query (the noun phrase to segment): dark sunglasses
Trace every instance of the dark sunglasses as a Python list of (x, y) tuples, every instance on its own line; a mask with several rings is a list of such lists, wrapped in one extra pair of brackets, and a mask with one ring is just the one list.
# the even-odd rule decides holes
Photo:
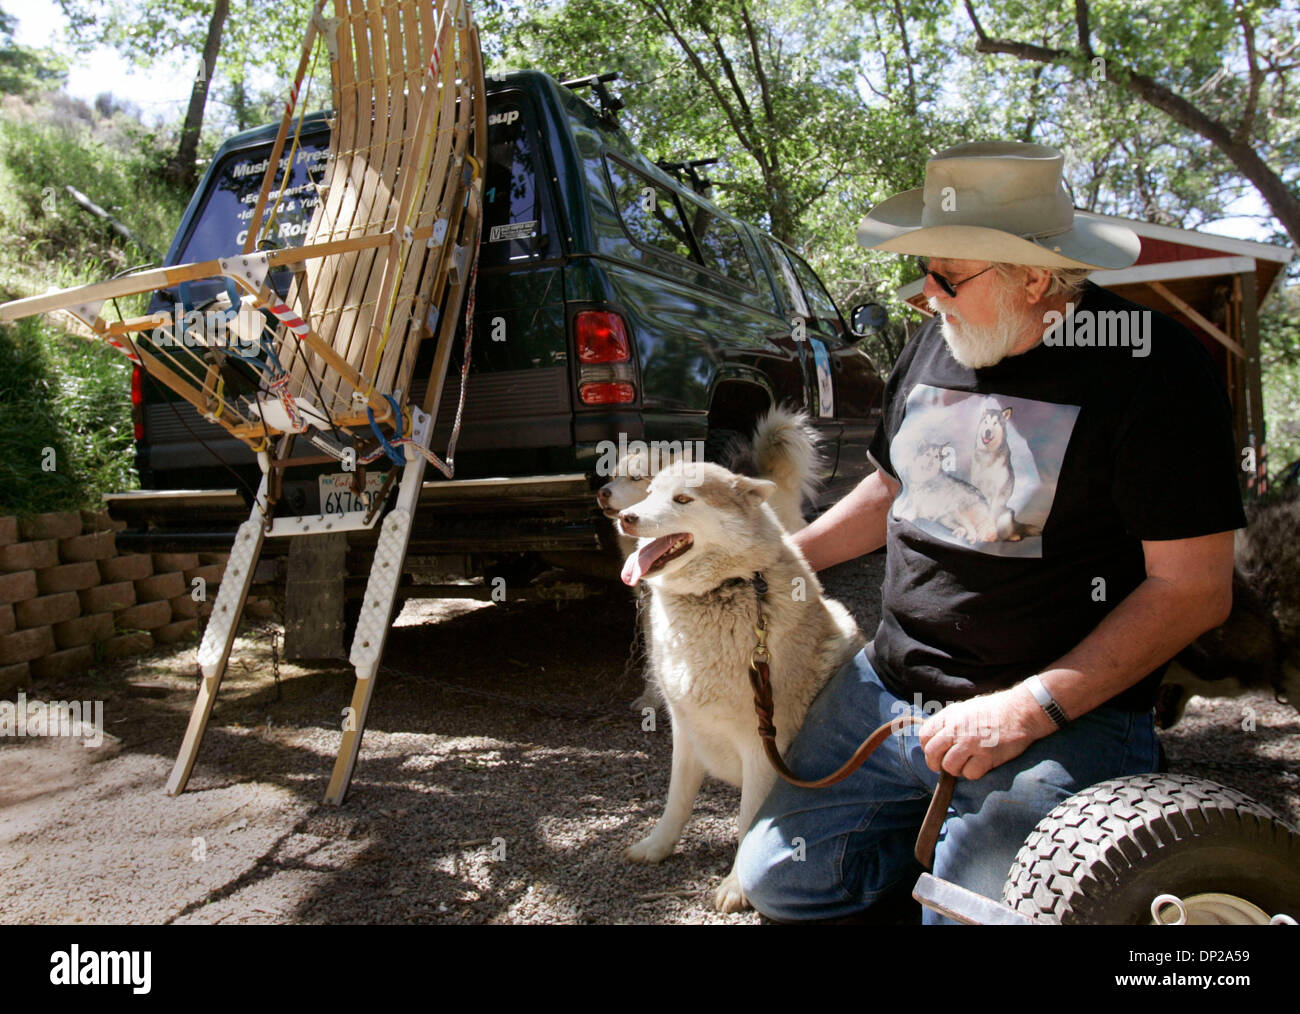
[(951, 281), (943, 275), (928, 268), (928, 258), (917, 258), (917, 265), (922, 274), (923, 279), (927, 275), (933, 278), (944, 293), (950, 298), (957, 298), (956, 288), (961, 285), (980, 276), (993, 268), (993, 264), (970, 276), (955, 282)]

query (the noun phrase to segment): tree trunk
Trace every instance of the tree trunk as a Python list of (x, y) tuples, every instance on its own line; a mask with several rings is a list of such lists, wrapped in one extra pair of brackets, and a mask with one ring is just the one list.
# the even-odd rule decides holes
[(196, 73), (186, 117), (182, 128), (178, 150), (169, 167), (169, 176), (181, 185), (191, 188), (197, 183), (196, 159), (206, 101), (219, 50), (223, 28), (229, 12), (229, 0), (215, 0), (202, 55), (202, 63)]

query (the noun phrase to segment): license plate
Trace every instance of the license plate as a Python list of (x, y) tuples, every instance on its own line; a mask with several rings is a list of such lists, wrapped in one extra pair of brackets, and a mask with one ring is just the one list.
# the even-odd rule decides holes
[(321, 513), (330, 516), (361, 514), (369, 511), (383, 483), (384, 473), (367, 472), (364, 490), (358, 495), (353, 492), (352, 487), (355, 473), (337, 473), (319, 476), (319, 486)]

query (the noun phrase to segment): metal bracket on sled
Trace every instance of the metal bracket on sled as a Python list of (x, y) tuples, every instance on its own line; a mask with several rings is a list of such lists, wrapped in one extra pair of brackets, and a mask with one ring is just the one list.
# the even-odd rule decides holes
[(269, 270), (269, 255), (265, 253), (255, 253), (226, 258), (219, 258), (218, 261), (222, 274), (243, 284), (248, 292), (259, 293)]
[(318, 31), (325, 41), (330, 61), (335, 63), (339, 58), (339, 51), (337, 30), (341, 19), (335, 17), (324, 17), (323, 8), (317, 8), (311, 19), (316, 26)]

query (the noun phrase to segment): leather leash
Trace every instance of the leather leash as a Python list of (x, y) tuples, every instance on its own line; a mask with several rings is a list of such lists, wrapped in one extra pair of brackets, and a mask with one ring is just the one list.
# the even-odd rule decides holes
[[(771, 765), (782, 778), (794, 785), (807, 788), (823, 788), (840, 782), (857, 770), (892, 733), (910, 725), (920, 725), (925, 720), (915, 715), (902, 716), (875, 729), (862, 743), (846, 763), (833, 773), (813, 781), (800, 779), (786, 765), (776, 744), (776, 730), (773, 719), (774, 708), (770, 677), (770, 652), (766, 645), (767, 619), (762, 608), (768, 587), (762, 574), (756, 573), (752, 581), (757, 595), (758, 621), (755, 629), (757, 643), (751, 654), (749, 678), (754, 695), (755, 710), (758, 717), (758, 732)], [(956, 777), (943, 771), (936, 787), (915, 844), (914, 857), (927, 869), (932, 869), (935, 846), (954, 793)]]

